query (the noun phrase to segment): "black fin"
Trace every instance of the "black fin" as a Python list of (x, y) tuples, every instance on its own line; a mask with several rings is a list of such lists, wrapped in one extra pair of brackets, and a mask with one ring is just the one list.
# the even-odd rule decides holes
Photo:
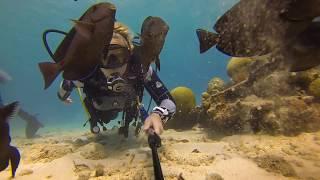
[(14, 113), (15, 112), (18, 105), (18, 102), (14, 102), (1, 108), (0, 109), (0, 120), (3, 121), (4, 121), (11, 117)]
[(205, 52), (218, 43), (219, 37), (219, 35), (215, 33), (210, 32), (202, 29), (197, 29), (196, 32), (199, 40), (200, 46), (200, 53), (204, 53)]
[(10, 151), (9, 149), (10, 157), (11, 169), (12, 173), (12, 177), (15, 177), (15, 174), (20, 162), (21, 157), (18, 149), (12, 146), (10, 146)]

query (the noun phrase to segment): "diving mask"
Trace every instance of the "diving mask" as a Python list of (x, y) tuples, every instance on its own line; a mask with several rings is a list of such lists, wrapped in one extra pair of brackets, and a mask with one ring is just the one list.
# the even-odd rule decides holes
[(126, 81), (122, 77), (126, 71), (128, 62), (130, 58), (131, 55), (130, 46), (126, 39), (121, 35), (117, 33), (113, 33), (113, 36), (109, 46), (105, 51), (102, 62), (102, 67), (101, 69), (107, 79), (107, 89), (116, 92), (121, 92), (125, 90), (126, 85)]
[(118, 68), (122, 66), (127, 63), (128, 63), (130, 57), (130, 53), (128, 49), (125, 47), (124, 47), (117, 45), (113, 45), (113, 44), (108, 48), (108, 52), (104, 55), (102, 63), (103, 67), (109, 69)]
[(112, 69), (113, 68), (118, 68), (122, 66), (129, 61), (130, 56), (131, 54), (130, 49), (131, 51), (130, 46), (128, 42), (122, 35), (117, 33), (113, 33), (113, 37), (112, 38), (109, 46), (105, 51), (102, 62), (103, 67), (108, 69), (108, 68)]

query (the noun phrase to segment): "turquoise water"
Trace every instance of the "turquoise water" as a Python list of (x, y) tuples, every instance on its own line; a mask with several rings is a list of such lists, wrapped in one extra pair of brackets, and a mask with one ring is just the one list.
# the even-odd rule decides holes
[[(0, 85), (0, 91), (5, 102), (20, 101), (22, 107), (31, 113), (38, 114), (40, 119), (46, 124), (64, 127), (81, 127), (83, 122), (86, 118), (76, 93), (71, 94), (74, 101), (72, 105), (66, 106), (58, 100), (56, 94), (61, 78), (60, 76), (48, 90), (43, 90), (44, 84), (37, 63), (50, 60), (42, 42), (42, 32), (46, 29), (52, 28), (67, 31), (72, 27), (71, 19), (77, 19), (86, 9), (97, 1), (81, 0), (76, 1), (70, 0), (52, 0), (48, 1), (38, 0), (0, 0), (0, 37), (1, 41), (0, 50), (0, 67), (11, 75), (14, 80), (4, 85)], [(117, 6), (117, 20), (127, 24), (133, 32), (139, 33), (142, 22), (148, 16), (160, 16), (168, 23), (170, 27), (165, 46), (161, 54), (162, 69), (160, 73), (161, 78), (170, 90), (178, 86), (186, 86), (194, 90), (197, 96), (197, 103), (200, 104), (201, 94), (207, 87), (208, 81), (214, 76), (219, 76), (227, 81), (226, 68), (228, 57), (213, 48), (204, 54), (199, 54), (199, 45), (195, 31), (198, 27), (211, 30), (217, 18), (232, 6), (238, 0), (202, 0), (198, 1), (188, 0), (116, 0), (111, 2)], [(50, 35), (49, 41), (53, 48), (62, 40), (60, 36)], [(145, 97), (145, 103), (149, 99)]]

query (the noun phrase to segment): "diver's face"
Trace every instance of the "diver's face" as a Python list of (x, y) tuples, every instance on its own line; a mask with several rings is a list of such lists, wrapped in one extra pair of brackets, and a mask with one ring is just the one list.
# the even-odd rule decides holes
[(110, 45), (110, 46), (107, 53), (104, 56), (102, 62), (103, 68), (107, 74), (109, 76), (113, 74), (123, 75), (126, 70), (128, 61), (129, 61), (130, 56), (130, 52), (128, 49), (128, 48), (117, 45)]
[(117, 76), (123, 76), (126, 71), (128, 65), (127, 64), (126, 62), (125, 64), (124, 64), (121, 66), (117, 68), (103, 68), (101, 69), (104, 74), (106, 77)]
[(117, 45), (110, 45), (110, 46), (107, 52), (104, 56), (102, 62), (103, 67), (106, 68), (117, 68), (128, 62), (130, 57), (130, 52), (126, 47), (122, 47)]

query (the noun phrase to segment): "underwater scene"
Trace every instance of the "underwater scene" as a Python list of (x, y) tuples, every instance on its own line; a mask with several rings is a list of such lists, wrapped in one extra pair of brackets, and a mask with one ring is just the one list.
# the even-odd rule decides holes
[(54, 0), (49, 1), (31, 0), (26, 1), (10, 0), (0, 0), (0, 55), (0, 179), (35, 180), (209, 180), (283, 180), (290, 179), (316, 180), (320, 178), (320, 0), (117, 0)]

